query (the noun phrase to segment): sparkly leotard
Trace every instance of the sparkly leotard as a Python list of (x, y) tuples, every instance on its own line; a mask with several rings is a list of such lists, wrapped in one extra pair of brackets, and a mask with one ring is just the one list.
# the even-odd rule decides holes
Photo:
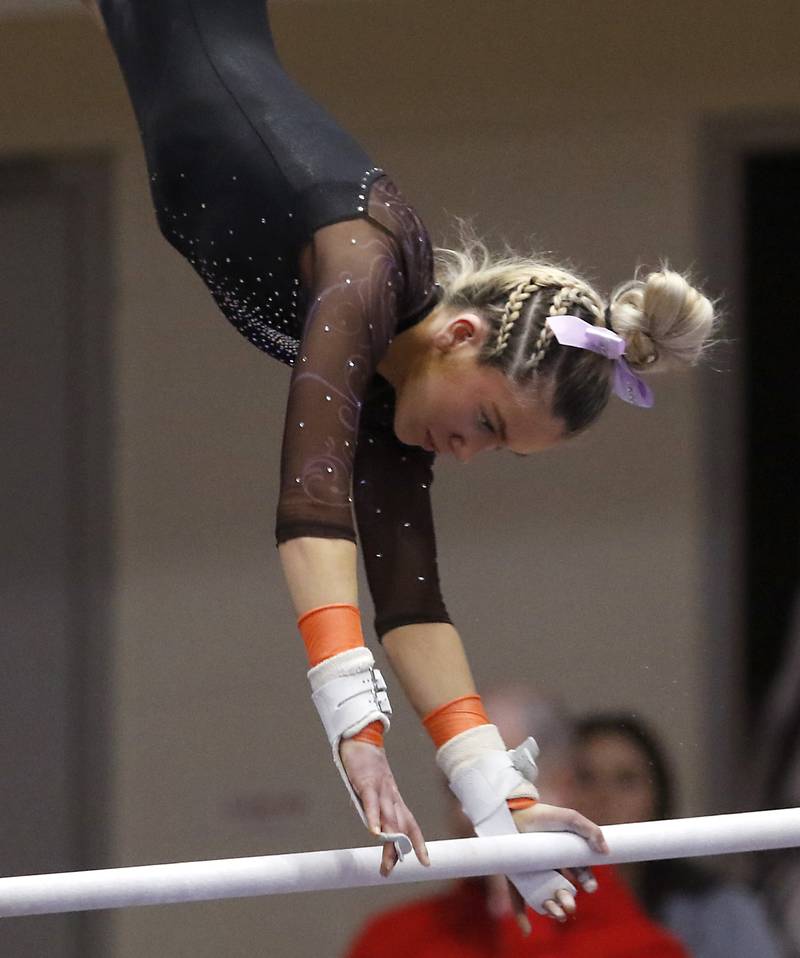
[[(283, 439), (277, 533), (279, 543), (300, 536), (355, 539), (354, 510), (380, 634), (404, 624), (449, 621), (439, 589), (429, 492), (434, 457), (421, 448), (402, 445), (393, 433), (394, 392), (375, 371), (393, 336), (425, 317), (437, 302), (430, 240), (416, 213), (352, 138), (287, 76), (277, 59), (263, 0), (101, 0), (102, 13), (128, 87), (144, 143), (157, 219), (163, 234), (196, 269), (229, 321), (256, 347), (293, 367)], [(302, 271), (301, 254), (313, 239), (312, 266)]]

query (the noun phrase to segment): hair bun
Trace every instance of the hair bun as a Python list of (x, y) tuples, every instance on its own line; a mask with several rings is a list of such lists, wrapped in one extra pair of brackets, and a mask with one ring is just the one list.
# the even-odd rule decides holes
[(633, 368), (651, 371), (658, 371), (686, 364), (691, 365), (696, 363), (709, 343), (715, 327), (715, 316), (713, 304), (681, 274), (671, 270), (666, 269), (649, 274), (644, 280), (635, 279), (617, 288), (612, 295), (610, 306), (611, 326), (626, 342), (626, 359)]

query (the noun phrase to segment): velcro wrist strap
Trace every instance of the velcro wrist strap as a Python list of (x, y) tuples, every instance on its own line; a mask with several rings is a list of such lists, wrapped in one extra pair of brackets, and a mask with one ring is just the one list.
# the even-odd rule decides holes
[(483, 828), (482, 834), (493, 835), (505, 834), (516, 830), (507, 803), (508, 797), (523, 797), (538, 798), (538, 793), (533, 783), (527, 781), (513, 763), (513, 754), (504, 750), (481, 755), (470, 765), (462, 769), (450, 782), (451, 789), (458, 798), (465, 813), (476, 829)]
[[(363, 807), (350, 782), (341, 760), (339, 750), (342, 739), (351, 738), (372, 722), (381, 721), (385, 732), (389, 730), (391, 709), (384, 680), (379, 670), (374, 668), (374, 658), (366, 646), (335, 654), (307, 672), (312, 691), (312, 700), (319, 714), (331, 747), (333, 760), (347, 789), (351, 799), (364, 825), (369, 827)], [(400, 860), (412, 850), (411, 842), (403, 833), (382, 833), (377, 836), (381, 842), (394, 842)]]
[(436, 762), (452, 786), (462, 773), (471, 768), (480, 769), (492, 788), (503, 799), (524, 797), (538, 799), (538, 793), (534, 785), (538, 773), (535, 762), (539, 750), (533, 738), (529, 738), (514, 750), (508, 751), (495, 725), (486, 724), (463, 732), (451, 739), (437, 751)]
[[(538, 792), (533, 784), (537, 773), (535, 761), (539, 749), (531, 737), (515, 749), (507, 751), (495, 727), (486, 726), (469, 730), (442, 746), (437, 754), (437, 763), (448, 777), (451, 789), (459, 800), (477, 835), (482, 837), (516, 833), (517, 829), (507, 805), (507, 798), (524, 796), (538, 799)], [(542, 915), (547, 913), (542, 906), (560, 890), (565, 890), (574, 895), (577, 889), (557, 871), (540, 871), (508, 876), (529, 906)]]
[(506, 751), (506, 746), (496, 726), (491, 724), (484, 724), (460, 733), (450, 739), (436, 751), (436, 763), (449, 782), (461, 771), (470, 766), (483, 755)]
[[(464, 812), (477, 830), (485, 829), (478, 834), (496, 835), (508, 833), (513, 822), (506, 800), (509, 783), (517, 784), (518, 777), (509, 761), (506, 767), (489, 768), (490, 762), (484, 759), (477, 766), (464, 770), (449, 786), (458, 799)], [(503, 754), (498, 752), (498, 758), (502, 760)]]
[(312, 690), (312, 700), (319, 714), (331, 745), (356, 734), (373, 721), (381, 721), (385, 731), (389, 730), (391, 709), (386, 689), (386, 684), (380, 671), (374, 668), (374, 658), (367, 648), (363, 647), (337, 654), (309, 670), (308, 675)]

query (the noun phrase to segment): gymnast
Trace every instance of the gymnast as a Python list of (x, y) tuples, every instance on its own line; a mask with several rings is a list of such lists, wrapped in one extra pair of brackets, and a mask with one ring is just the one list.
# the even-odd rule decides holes
[[(382, 874), (413, 848), (420, 862), (429, 862), (420, 829), (397, 789), (382, 743), (390, 710), (386, 687), (362, 636), (357, 594), (355, 521), (376, 611), (375, 627), (396, 676), (435, 743), (438, 763), (479, 835), (538, 830), (574, 830), (598, 852), (607, 850), (601, 830), (576, 812), (537, 801), (534, 740), (509, 751), (480, 703), (462, 644), (440, 595), (430, 497), (433, 459), (444, 454), (465, 462), (484, 450), (506, 449), (521, 456), (542, 451), (581, 432), (597, 419), (613, 393), (640, 406), (652, 404), (651, 392), (636, 373), (696, 361), (713, 327), (713, 306), (678, 273), (665, 270), (623, 284), (606, 300), (576, 274), (539, 260), (508, 255), (495, 260), (475, 238), (456, 251), (433, 251), (426, 228), (390, 179), (334, 121), (288, 77), (278, 62), (263, 0), (83, 0), (104, 26), (121, 66), (144, 144), (154, 205), (161, 232), (199, 273), (227, 320), (256, 347), (292, 368), (283, 438), (276, 534), (280, 557), (308, 656), (310, 687), (337, 766), (361, 819), (383, 845)], [(514, 877), (519, 902), (562, 921), (575, 910), (576, 880), (589, 890), (595, 882), (589, 873), (566, 875), (550, 871)]]

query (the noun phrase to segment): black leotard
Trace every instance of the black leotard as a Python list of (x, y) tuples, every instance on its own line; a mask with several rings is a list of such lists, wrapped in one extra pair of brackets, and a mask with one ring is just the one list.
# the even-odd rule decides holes
[[(425, 317), (438, 301), (429, 237), (417, 214), (353, 140), (283, 72), (274, 48), (264, 0), (101, 0), (102, 12), (132, 100), (145, 149), (157, 218), (162, 232), (199, 273), (227, 318), (252, 344), (293, 367), (282, 450), (281, 489), (276, 528), (279, 543), (300, 536), (355, 539), (352, 516), (354, 506), (379, 634), (404, 624), (449, 621), (439, 590), (430, 496), (433, 456), (420, 448), (402, 445), (393, 433), (394, 392), (375, 371), (393, 336)], [(313, 238), (313, 267), (306, 276), (300, 268), (301, 254)]]

